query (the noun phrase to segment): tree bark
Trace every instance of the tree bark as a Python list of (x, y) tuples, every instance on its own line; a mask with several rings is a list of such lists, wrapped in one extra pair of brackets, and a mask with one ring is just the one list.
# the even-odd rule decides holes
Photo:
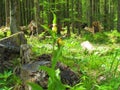
[[(66, 6), (67, 10), (66, 8), (67, 12), (66, 10), (67, 18), (70, 18), (69, 11), (69, 0), (67, 0), (67, 5)], [(67, 21), (67, 36), (70, 37), (70, 23), (71, 22)]]
[(76, 28), (78, 29), (78, 36), (80, 33), (80, 29), (81, 31), (80, 24), (81, 21), (79, 20), (82, 20), (82, 0), (78, 0), (76, 4), (77, 8), (76, 6), (76, 10), (78, 13), (76, 16), (78, 20), (76, 24)]
[(37, 34), (42, 32), (42, 30), (40, 24), (41, 26), (40, 13), (40, 9), (39, 0), (34, 0), (35, 10), (35, 20), (37, 25), (36, 32), (37, 30)]
[(108, 3), (107, 0), (105, 0), (104, 3), (104, 29), (107, 30), (108, 28), (108, 19), (109, 19), (108, 15), (108, 11), (107, 7), (108, 9), (107, 4)]
[(92, 14), (93, 16), (92, 11), (92, 2), (93, 4), (92, 0), (90, 0), (90, 26), (92, 26), (93, 19)]
[(120, 33), (120, 0), (118, 0), (118, 20), (117, 24), (118, 22), (117, 29)]
[(55, 4), (56, 6), (56, 3), (60, 3), (57, 5), (57, 9), (58, 9), (56, 13), (57, 19), (57, 34), (60, 35), (61, 35), (61, 27), (62, 29), (61, 18), (62, 12), (60, 11), (62, 11), (61, 7), (60, 0), (56, 0)]
[(12, 34), (17, 33), (19, 30), (18, 21), (17, 23), (18, 19), (17, 21), (18, 17), (17, 15), (19, 15), (16, 13), (20, 12), (16, 10), (19, 10), (16, 8), (18, 8), (17, 4), (17, 0), (10, 0), (10, 29)]
[(6, 25), (7, 27), (10, 26), (10, 15), (9, 4), (9, 0), (5, 0), (5, 8), (6, 16), (5, 14), (6, 18)]

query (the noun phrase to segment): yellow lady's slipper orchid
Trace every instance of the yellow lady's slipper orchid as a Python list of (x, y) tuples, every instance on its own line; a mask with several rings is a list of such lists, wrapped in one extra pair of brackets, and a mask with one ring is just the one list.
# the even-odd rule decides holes
[(64, 45), (64, 43), (62, 39), (60, 38), (58, 38), (57, 41), (58, 47)]
[(56, 24), (53, 24), (52, 29), (53, 32), (57, 33), (57, 28)]

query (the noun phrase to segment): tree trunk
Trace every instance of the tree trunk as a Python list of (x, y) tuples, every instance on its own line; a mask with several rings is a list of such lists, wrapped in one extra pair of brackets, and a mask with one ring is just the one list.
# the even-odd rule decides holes
[[(71, 22), (67, 21), (67, 35), (69, 38), (70, 34), (70, 23)], [(67, 0), (67, 4), (66, 7), (67, 9), (66, 10), (67, 18), (71, 18), (69, 16), (69, 0)]]
[(75, 24), (74, 17), (74, 2), (76, 1), (72, 0), (71, 1), (71, 5), (72, 3), (71, 8), (71, 24), (72, 32), (75, 33), (74, 24)]
[(120, 0), (118, 0), (118, 22), (117, 29), (120, 33)]
[(114, 23), (114, 19), (116, 14), (114, 8), (114, 0), (111, 0), (110, 7), (110, 17), (113, 17), (111, 18), (110, 19), (109, 25), (111, 30), (113, 30), (115, 26), (114, 25), (115, 21)]
[(40, 9), (39, 0), (34, 0), (35, 10), (35, 20), (37, 25), (36, 32), (37, 30), (37, 34), (42, 32), (41, 29), (42, 31), (40, 24), (41, 24), (40, 15)]
[[(49, 4), (48, 7), (49, 7), (49, 12), (48, 12), (48, 24), (50, 26), (52, 25), (53, 16), (51, 10), (54, 11), (54, 8), (55, 8), (55, 4), (53, 4), (53, 3), (55, 3), (55, 0), (48, 0)], [(51, 4), (52, 3), (52, 4)]]
[(1, 25), (5, 25), (5, 20), (6, 22), (5, 17), (5, 2), (2, 0), (1, 2), (0, 0), (1, 6), (1, 12), (0, 10), (1, 16), (0, 17)]
[(78, 20), (77, 23), (76, 27), (78, 30), (78, 36), (80, 33), (80, 29), (81, 31), (80, 24), (81, 21), (79, 20), (82, 20), (82, 0), (78, 0), (76, 4), (77, 8), (76, 6), (76, 10), (78, 13), (76, 16)]
[(10, 15), (9, 4), (9, 0), (5, 0), (5, 8), (6, 16), (5, 14), (6, 18), (6, 25), (7, 27), (10, 26)]
[(17, 19), (18, 15), (17, 17), (18, 14), (16, 13), (20, 12), (16, 10), (19, 10), (16, 8), (18, 8), (17, 4), (17, 0), (10, 0), (10, 29), (12, 34), (17, 33), (19, 30), (18, 22), (16, 21), (18, 21)]
[(18, 26), (20, 26), (20, 0), (16, 0), (16, 17)]
[(97, 0), (96, 1), (96, 7), (97, 9), (96, 10), (97, 20), (101, 21), (100, 20), (100, 0), (97, 1)]
[(62, 11), (61, 7), (60, 0), (56, 0), (55, 4), (56, 6), (56, 3), (60, 3), (57, 5), (57, 9), (58, 9), (56, 13), (57, 19), (57, 34), (60, 35), (61, 35), (61, 27), (62, 29), (61, 18), (62, 12), (60, 11)]
[(90, 0), (90, 26), (92, 26), (93, 19), (92, 14), (93, 16), (92, 11), (92, 2), (93, 4), (92, 0)]
[(104, 29), (107, 30), (108, 28), (108, 18), (109, 20), (108, 15), (108, 9), (107, 4), (107, 0), (105, 0), (104, 3)]

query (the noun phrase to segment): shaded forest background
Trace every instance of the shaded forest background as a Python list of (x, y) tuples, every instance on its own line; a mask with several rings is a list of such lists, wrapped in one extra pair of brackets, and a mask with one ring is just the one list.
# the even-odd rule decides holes
[[(2, 74), (0, 73), (0, 88), (6, 89), (7, 87), (12, 89), (16, 87), (16, 90), (24, 90), (28, 84), (26, 82), (33, 79), (34, 75), (35, 79), (41, 82), (36, 81), (34, 82), (40, 83), (44, 83), (48, 85), (49, 90), (53, 87), (57, 88), (56, 90), (63, 88), (66, 88), (66, 85), (62, 84), (60, 78), (55, 76), (59, 76), (59, 72), (56, 72), (55, 67), (55, 63), (58, 67), (57, 60), (67, 65), (65, 69), (69, 69), (69, 66), (73, 71), (77, 72), (80, 78), (80, 82), (74, 86), (67, 87), (68, 89), (73, 90), (120, 90), (120, 47), (120, 0), (0, 0), (0, 35), (1, 41), (5, 41), (5, 44), (1, 43), (0, 48), (1, 48), (0, 61), (0, 71), (2, 71), (6, 71)], [(47, 60), (51, 62), (51, 68), (45, 69), (43, 68), (44, 71), (49, 71), (47, 77), (50, 76), (50, 79), (36, 79), (36, 75), (39, 76), (44, 76), (44, 73), (39, 75), (38, 70), (32, 71), (31, 67), (36, 68), (39, 66), (38, 61), (47, 61)], [(27, 28), (26, 31), (31, 31), (27, 34), (23, 31), (26, 35), (23, 40), (18, 34), (18, 40), (15, 35), (15, 39), (11, 39), (15, 34), (24, 27)], [(104, 32), (98, 33), (96, 33), (96, 28), (93, 24), (93, 22), (101, 22)], [(74, 80), (69, 79), (68, 76), (73, 78), (72, 73), (65, 73), (70, 71), (64, 71), (64, 66), (63, 68), (64, 73), (65, 77), (64, 81), (68, 82), (66, 75), (70, 82), (70, 86), (73, 81), (74, 84)], [(27, 67), (31, 64), (30, 69), (26, 68), (25, 73), (21, 73), (22, 69), (22, 66), (26, 65)], [(21, 50), (21, 46), (15, 44), (20, 42), (26, 50)], [(21, 75), (19, 76), (24, 78), (19, 79), (14, 76), (15, 73)], [(33, 72), (33, 74), (31, 72), (27, 77), (26, 73), (27, 69)], [(13, 70), (8, 73), (3, 67)], [(65, 31), (65, 34), (61, 34), (62, 36), (56, 34), (60, 34), (62, 29)], [(20, 55), (16, 58), (13, 54), (17, 52)], [(86, 32), (84, 30), (90, 31), (92, 28), (92, 34)], [(98, 32), (102, 29), (97, 27)], [(70, 36), (71, 33), (71, 38), (66, 38), (66, 36)], [(46, 80), (51, 80), (47, 84)], [(35, 21), (33, 23), (31, 26), (31, 21)], [(39, 37), (34, 37), (33, 35), (37, 35)], [(27, 43), (27, 47), (23, 45)], [(2, 38), (8, 36), (11, 35), (10, 37)], [(47, 35), (51, 35), (50, 37), (45, 36)], [(32, 79), (29, 79), (29, 76), (32, 77)], [(15, 59), (11, 60), (13, 56)], [(35, 34), (34, 33), (34, 27), (35, 29)], [(83, 28), (82, 26), (86, 24)], [(40, 33), (38, 35), (37, 31)], [(23, 33), (20, 35), (24, 35)], [(30, 37), (27, 35), (31, 35)], [(86, 27), (89, 29), (87, 30)]]
[[(117, 29), (119, 32), (120, 23), (119, 23), (120, 21), (118, 17), (120, 16), (119, 4), (120, 0), (1, 0), (0, 5), (0, 26), (4, 26), (8, 24), (8, 19), (10, 16), (10, 6), (15, 7), (16, 9), (16, 16), (17, 22), (19, 26), (25, 26), (29, 24), (31, 20), (35, 20), (38, 24), (39, 21), (39, 25), (45, 24), (49, 25), (48, 26), (52, 24), (52, 21), (53, 17), (51, 11), (53, 11), (55, 12), (57, 16), (57, 20), (58, 30), (58, 32), (60, 28), (66, 26), (69, 34), (71, 29), (73, 33), (79, 33), (80, 35), (80, 29), (81, 31), (80, 25), (84, 22), (88, 23), (91, 27), (93, 21), (100, 21), (103, 25), (104, 29), (107, 31)], [(10, 4), (10, 2), (14, 2)]]

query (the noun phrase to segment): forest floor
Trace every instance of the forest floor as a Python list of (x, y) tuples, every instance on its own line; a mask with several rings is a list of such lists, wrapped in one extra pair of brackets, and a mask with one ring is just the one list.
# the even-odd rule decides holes
[[(65, 38), (61, 40), (65, 43), (64, 44), (62, 49), (62, 53), (61, 56), (57, 59), (59, 60), (70, 67), (72, 69), (77, 73), (80, 75), (80, 84), (78, 85), (73, 89), (71, 90), (119, 90), (120, 84), (120, 43), (120, 34), (116, 31), (112, 31), (114, 32), (110, 32), (98, 33), (94, 35), (88, 34), (80, 36), (76, 36), (75, 34), (72, 34), (70, 38)], [(37, 37), (31, 37), (33, 38), (28, 38), (28, 45), (29, 43), (32, 47), (33, 56), (36, 57), (43, 54), (47, 54), (52, 53), (53, 47), (52, 39), (50, 38), (46, 38), (43, 40)], [(89, 52), (89, 49), (88, 51), (84, 49), (81, 45), (82, 41), (83, 43), (85, 41), (89, 41), (89, 42), (94, 48), (94, 50)], [(57, 45), (56, 44), (55, 49), (57, 49)], [(82, 76), (81, 74), (82, 72)], [(81, 88), (83, 89), (80, 89)]]
[[(98, 33), (94, 35), (88, 34), (81, 37), (82, 36), (77, 36), (73, 34), (72, 34), (71, 38), (69, 38), (63, 39), (64, 43), (64, 47), (63, 48), (61, 58), (60, 56), (59, 60), (67, 65), (77, 73), (79, 74), (81, 78), (80, 87), (85, 88), (79, 90), (119, 90), (120, 80), (119, 78), (120, 74), (120, 34), (116, 31), (112, 31), (114, 32), (110, 32)], [(38, 55), (46, 53), (51, 53), (52, 51), (52, 41), (49, 37), (44, 40), (35, 39), (31, 38), (29, 42), (33, 47), (33, 51), (35, 55)], [(89, 52), (89, 50), (84, 50), (84, 49), (81, 45), (82, 41), (83, 42), (86, 41), (87, 41), (93, 46), (94, 50)], [(80, 89), (76, 89), (74, 90), (78, 90)], [(82, 72), (82, 77), (81, 75)]]

